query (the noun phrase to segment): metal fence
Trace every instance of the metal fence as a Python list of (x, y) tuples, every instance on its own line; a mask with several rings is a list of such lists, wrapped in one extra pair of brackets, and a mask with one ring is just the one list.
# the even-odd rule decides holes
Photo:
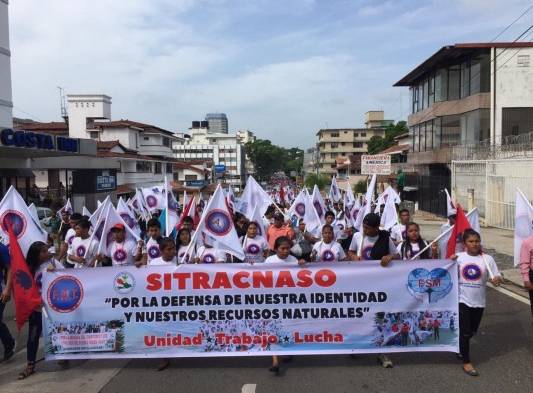
[(456, 201), (466, 207), (477, 206), (481, 216), (487, 225), (505, 229), (514, 229), (514, 210), (516, 191), (517, 186), (528, 196), (533, 196), (533, 157), (525, 159), (487, 160), (468, 160), (452, 162), (452, 190)]

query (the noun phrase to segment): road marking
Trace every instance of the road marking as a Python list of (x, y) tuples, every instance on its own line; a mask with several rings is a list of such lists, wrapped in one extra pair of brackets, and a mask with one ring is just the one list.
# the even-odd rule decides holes
[(256, 387), (258, 385), (254, 384), (244, 384), (242, 387), (241, 393), (255, 393)]
[(493, 289), (508, 296), (525, 304), (529, 305), (530, 303), (528, 299), (502, 287), (496, 287), (489, 283), (488, 286)]

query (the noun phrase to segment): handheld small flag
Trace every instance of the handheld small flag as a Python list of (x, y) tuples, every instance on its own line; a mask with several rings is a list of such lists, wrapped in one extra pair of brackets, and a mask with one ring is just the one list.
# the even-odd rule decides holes
[(472, 228), (460, 205), (457, 205), (457, 215), (456, 222), (454, 226), (449, 241), (448, 239), (446, 254), (446, 258), (448, 258), (457, 253), (457, 246), (462, 243), (462, 236), (465, 230)]

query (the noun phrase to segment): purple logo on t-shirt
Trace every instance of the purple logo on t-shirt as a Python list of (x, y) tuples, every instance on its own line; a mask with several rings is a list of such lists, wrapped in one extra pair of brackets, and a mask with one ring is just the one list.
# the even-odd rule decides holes
[(205, 254), (203, 257), (202, 262), (205, 263), (214, 263), (215, 261), (215, 257), (211, 254)]
[(254, 255), (259, 253), (260, 251), (260, 247), (258, 245), (254, 244), (249, 244), (247, 248), (247, 252)]
[(152, 259), (157, 258), (160, 256), (160, 250), (158, 245), (153, 245), (148, 248), (148, 254)]
[(114, 260), (118, 262), (122, 262), (126, 259), (127, 255), (125, 251), (122, 249), (117, 249), (114, 253), (113, 258), (114, 256)]
[(330, 262), (335, 260), (335, 255), (332, 251), (328, 249), (329, 250), (325, 250), (322, 254), (322, 260), (325, 261)]
[(79, 257), (83, 257), (85, 256), (86, 250), (85, 246), (81, 245), (76, 249), (76, 255)]

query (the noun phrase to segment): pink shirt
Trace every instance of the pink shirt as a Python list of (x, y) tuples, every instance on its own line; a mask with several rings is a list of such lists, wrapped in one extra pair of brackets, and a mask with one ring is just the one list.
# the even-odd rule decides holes
[(533, 236), (530, 236), (523, 241), (520, 250), (520, 269), (522, 277), (524, 281), (529, 281), (529, 271), (533, 269)]

